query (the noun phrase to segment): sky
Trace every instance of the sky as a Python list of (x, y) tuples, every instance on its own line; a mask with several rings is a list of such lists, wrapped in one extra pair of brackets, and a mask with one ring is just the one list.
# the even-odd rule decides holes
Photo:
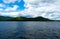
[(51, 19), (54, 20), (60, 20), (60, 0), (0, 0), (0, 16), (4, 16), (15, 17), (21, 16), (29, 18), (33, 18), (41, 16), (45, 18)]

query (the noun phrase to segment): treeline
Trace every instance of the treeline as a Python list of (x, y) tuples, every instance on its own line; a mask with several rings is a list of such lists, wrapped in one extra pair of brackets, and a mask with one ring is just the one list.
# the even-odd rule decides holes
[(53, 21), (55, 20), (51, 20), (46, 18), (40, 17), (32, 18), (20, 17), (14, 17), (16, 18), (10, 17), (0, 16), (0, 21)]

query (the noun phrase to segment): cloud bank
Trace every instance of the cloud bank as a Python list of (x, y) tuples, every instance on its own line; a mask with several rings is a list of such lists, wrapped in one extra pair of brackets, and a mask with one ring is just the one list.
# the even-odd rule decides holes
[(51, 19), (56, 20), (60, 20), (60, 13), (59, 15), (60, 11), (60, 0), (24, 0), (26, 9), (25, 10), (24, 12), (26, 13), (30, 13), (28, 14), (33, 16), (31, 17), (36, 17), (40, 16)]
[[(4, 10), (7, 11), (8, 12), (0, 12), (0, 15), (13, 17), (22, 16), (26, 17), (30, 17), (34, 18), (40, 16), (45, 17), (43, 18), (48, 18), (54, 20), (60, 20), (60, 0), (22, 0), (26, 3), (24, 5), (25, 9), (21, 11), (17, 11), (15, 10), (20, 6), (16, 5), (12, 6), (14, 7), (9, 7)], [(7, 0), (3, 0), (3, 2), (9, 4), (9, 3), (13, 3), (17, 1), (18, 2), (22, 1), (21, 0), (17, 0), (19, 1), (15, 0), (11, 1), (13, 0), (8, 0), (8, 3)], [(17, 12), (10, 12), (12, 11), (16, 11)], [(1, 8), (3, 6), (1, 5), (0, 5)], [(4, 9), (0, 9), (1, 10), (2, 10)]]

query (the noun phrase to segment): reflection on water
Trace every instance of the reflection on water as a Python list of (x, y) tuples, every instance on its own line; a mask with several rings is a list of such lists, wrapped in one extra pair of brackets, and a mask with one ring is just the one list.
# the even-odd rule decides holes
[(60, 22), (0, 22), (0, 39), (60, 39)]

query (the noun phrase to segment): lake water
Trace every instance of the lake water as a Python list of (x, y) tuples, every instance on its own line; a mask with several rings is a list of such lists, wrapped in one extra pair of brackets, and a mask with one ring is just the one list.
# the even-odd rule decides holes
[(32, 21), (28, 22), (0, 22), (0, 39), (60, 39), (60, 22), (35, 22)]

